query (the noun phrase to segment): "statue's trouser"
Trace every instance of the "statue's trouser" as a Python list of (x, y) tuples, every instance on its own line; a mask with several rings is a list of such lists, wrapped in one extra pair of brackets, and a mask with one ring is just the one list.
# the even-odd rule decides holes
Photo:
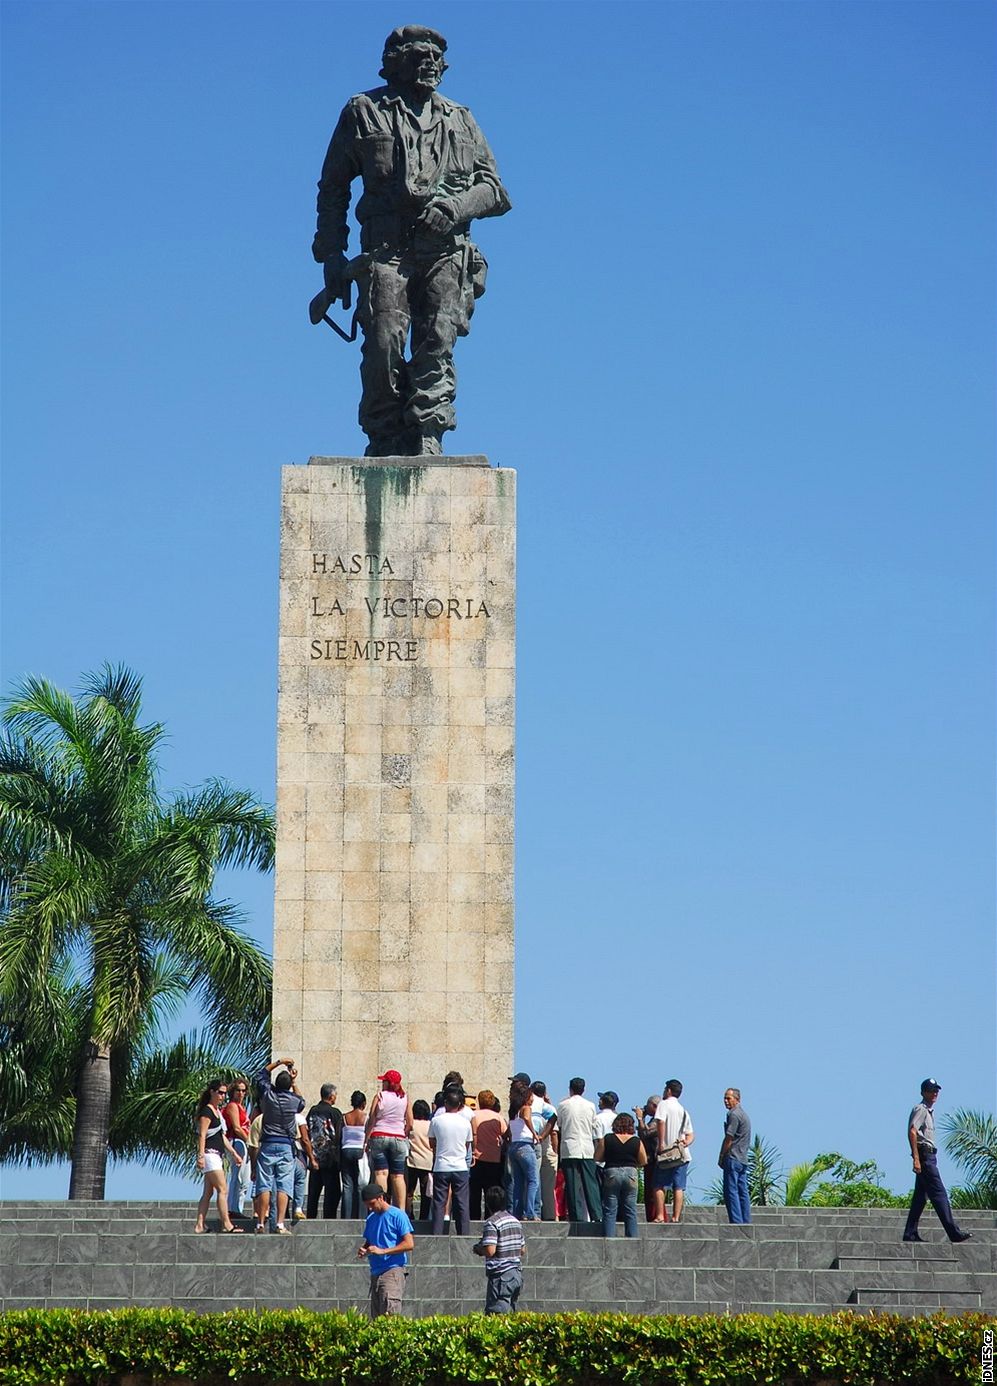
[[(404, 254), (388, 259), (375, 258), (360, 282), (359, 321), (364, 334), (361, 367), (362, 394), (359, 411), (359, 424), (370, 439), (384, 440), (419, 433), (442, 433), (454, 428), (456, 379), (453, 363), (453, 349), (457, 336), (466, 331), (464, 252), (463, 247), (431, 259)], [(406, 341), (411, 327), (411, 360), (405, 360)]]

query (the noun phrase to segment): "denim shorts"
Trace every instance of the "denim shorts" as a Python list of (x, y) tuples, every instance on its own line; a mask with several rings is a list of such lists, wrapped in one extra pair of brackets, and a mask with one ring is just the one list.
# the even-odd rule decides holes
[(685, 1162), (670, 1169), (663, 1169), (656, 1166), (655, 1173), (654, 1187), (658, 1189), (669, 1189), (681, 1191), (686, 1189), (689, 1171), (691, 1162)]
[(290, 1145), (265, 1145), (260, 1148), (257, 1158), (255, 1193), (269, 1191), (275, 1194), (281, 1192), (286, 1193), (289, 1198), (293, 1196), (294, 1172), (294, 1155)]
[(407, 1138), (388, 1136), (372, 1136), (369, 1141), (368, 1154), (371, 1171), (387, 1170), (392, 1174), (405, 1174), (409, 1152), (409, 1142)]

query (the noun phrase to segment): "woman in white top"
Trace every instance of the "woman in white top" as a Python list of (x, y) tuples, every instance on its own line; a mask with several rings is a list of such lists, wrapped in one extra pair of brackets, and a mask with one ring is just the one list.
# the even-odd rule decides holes
[(205, 1218), (213, 1194), (216, 1199), (222, 1230), (228, 1233), (241, 1232), (242, 1228), (235, 1228), (228, 1214), (227, 1185), (223, 1170), (223, 1155), (227, 1152), (236, 1168), (242, 1164), (242, 1159), (225, 1135), (225, 1123), (220, 1110), (227, 1104), (228, 1084), (224, 1079), (216, 1079), (200, 1095), (195, 1120), (198, 1150), (197, 1166), (204, 1176), (203, 1192), (198, 1204), (194, 1233), (206, 1233)]
[(340, 1161), (342, 1184), (342, 1199), (340, 1217), (345, 1218), (361, 1218), (364, 1214), (364, 1209), (360, 1196), (359, 1169), (364, 1152), (366, 1136), (365, 1129), (367, 1118), (365, 1093), (356, 1089), (351, 1096), (351, 1110), (344, 1115), (341, 1134)]
[(532, 1093), (528, 1084), (514, 1080), (510, 1089), (509, 1120), (509, 1164), (513, 1179), (513, 1214), (522, 1221), (535, 1220), (535, 1203), (539, 1185), (539, 1172), (534, 1148), (538, 1140), (532, 1124)]

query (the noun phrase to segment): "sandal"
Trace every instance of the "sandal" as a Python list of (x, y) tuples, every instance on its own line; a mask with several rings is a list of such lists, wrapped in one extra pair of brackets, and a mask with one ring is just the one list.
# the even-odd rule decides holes
[(236, 1227), (230, 1224), (230, 1225), (222, 1227), (221, 1232), (228, 1234), (239, 1234), (243, 1233), (244, 1229)]
[(193, 1230), (194, 1234), (207, 1234), (207, 1228), (203, 1226), (199, 1227), (195, 1227)]

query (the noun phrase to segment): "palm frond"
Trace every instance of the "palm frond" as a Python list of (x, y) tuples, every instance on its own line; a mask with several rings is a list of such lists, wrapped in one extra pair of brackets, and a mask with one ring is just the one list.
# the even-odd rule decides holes
[(98, 671), (84, 675), (82, 682), (82, 692), (90, 699), (99, 699), (108, 703), (125, 722), (134, 724), (141, 710), (142, 680), (140, 676), (123, 665), (114, 666), (106, 661)]
[(30, 676), (22, 680), (11, 695), (3, 700), (4, 705), (3, 722), (17, 734), (35, 740), (50, 753), (57, 751), (61, 754), (67, 745), (75, 749), (86, 750), (86, 738), (83, 732), (83, 716), (72, 697), (44, 679)]
[(0, 928), (0, 1004), (9, 1015), (18, 1007), (27, 1024), (36, 1025), (43, 1034), (50, 1024), (49, 1007), (55, 996), (50, 980), (53, 966), (61, 961), (66, 931), (38, 922), (28, 911), (10, 910)]
[(195, 1146), (193, 1123), (198, 1095), (218, 1076), (230, 1081), (241, 1075), (251, 1076), (260, 1070), (269, 1058), (269, 1034), (251, 1050), (237, 1045), (214, 1045), (210, 1035), (202, 1030), (179, 1038), (169, 1048), (151, 1051), (138, 1060), (130, 1076), (129, 1085), (117, 1107), (110, 1135), (110, 1149), (116, 1159), (134, 1159), (162, 1172), (181, 1174), (193, 1171)]
[(964, 1186), (955, 1186), (950, 1191), (950, 1201), (953, 1208), (962, 1209), (985, 1209), (990, 1210), (997, 1209), (997, 1185), (981, 1181)]
[(814, 1159), (791, 1167), (786, 1177), (784, 1201), (787, 1206), (798, 1206), (804, 1203), (808, 1192), (813, 1182), (819, 1175), (832, 1168), (841, 1158), (837, 1153), (819, 1155)]
[(211, 891), (216, 869), (227, 866), (246, 867), (267, 871), (272, 868), (274, 852), (274, 823), (272, 811), (258, 804), (247, 792), (233, 789), (217, 781), (211, 781), (198, 790), (178, 797), (162, 817), (146, 848), (145, 871), (158, 875), (166, 888), (177, 898), (203, 896)]
[(18, 1166), (46, 1165), (70, 1158), (73, 1146), (73, 1131), (76, 1109), (75, 1098), (66, 1096), (60, 1103), (45, 1094), (34, 1094), (32, 1099), (7, 1116), (0, 1125), (0, 1163)]
[(227, 902), (208, 901), (183, 908), (174, 904), (165, 914), (153, 916), (153, 927), (161, 922), (165, 930), (159, 935), (188, 967), (190, 988), (198, 996), (207, 1025), (217, 1043), (240, 1042), (257, 1031), (262, 1017), (269, 1015), (272, 995), (272, 968), (269, 960), (257, 943), (239, 928), (242, 918), (240, 912)]
[[(45, 1163), (67, 1157), (71, 1151), (75, 1109), (73, 1093), (85, 1007), (85, 994), (70, 981), (66, 969), (55, 968), (43, 996), (28, 1004), (7, 1005), (0, 1014), (0, 1162), (29, 1163), (36, 1158)], [(43, 1024), (39, 1025), (36, 1010), (40, 1004)]]
[(967, 1174), (973, 1184), (982, 1184), (997, 1189), (997, 1122), (991, 1114), (961, 1108), (941, 1118), (941, 1122), (946, 1150)]
[(779, 1186), (783, 1171), (781, 1154), (773, 1144), (762, 1140), (756, 1133), (749, 1151), (748, 1168), (749, 1197), (754, 1205), (763, 1206), (780, 1203), (781, 1198)]

